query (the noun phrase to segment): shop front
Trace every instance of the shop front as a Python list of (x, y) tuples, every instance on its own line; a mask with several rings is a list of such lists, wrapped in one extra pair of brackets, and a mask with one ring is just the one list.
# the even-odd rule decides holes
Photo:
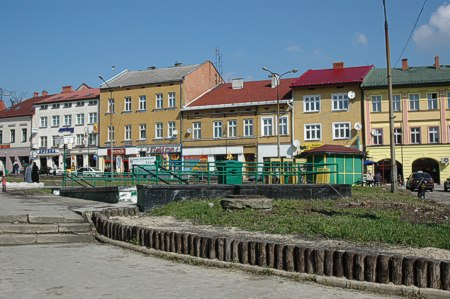
[(52, 148), (48, 149), (40, 149), (32, 151), (32, 159), (40, 169), (51, 168), (64, 168), (59, 164), (63, 162), (62, 158), (63, 152), (60, 151), (60, 149)]
[(11, 173), (13, 168), (14, 163), (17, 161), (19, 165), (19, 172), (23, 172), (25, 165), (30, 163), (30, 147), (23, 147), (11, 148), (9, 144), (0, 144), (0, 160), (6, 168), (7, 173)]
[(139, 155), (138, 149), (134, 147), (128, 148), (113, 148), (112, 151), (113, 160), (111, 161), (111, 148), (104, 148), (98, 149), (98, 168), (106, 172), (111, 172), (111, 165), (112, 163), (112, 168), (116, 173), (130, 172), (129, 158), (140, 156)]

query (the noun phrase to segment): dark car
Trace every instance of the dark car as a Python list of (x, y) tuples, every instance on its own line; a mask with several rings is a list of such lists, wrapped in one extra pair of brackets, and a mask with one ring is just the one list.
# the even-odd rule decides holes
[(422, 172), (418, 171), (420, 172), (415, 172), (410, 175), (406, 183), (406, 189), (409, 190), (414, 191), (418, 191), (418, 185), (425, 182), (426, 190), (433, 191), (434, 189), (434, 181), (430, 174), (429, 174), (425, 172)]
[(54, 171), (55, 172), (53, 168), (49, 167), (42, 167), (39, 172), (40, 172), (41, 175), (54, 175)]
[(447, 178), (445, 182), (444, 183), (444, 190), (447, 191), (450, 189), (450, 178)]

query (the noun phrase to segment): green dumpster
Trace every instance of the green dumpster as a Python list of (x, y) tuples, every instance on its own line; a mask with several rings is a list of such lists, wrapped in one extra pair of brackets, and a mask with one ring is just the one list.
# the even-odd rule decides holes
[(218, 183), (221, 184), (242, 184), (243, 178), (242, 171), (243, 163), (238, 161), (231, 160), (227, 160), (225, 161), (220, 161), (216, 162), (216, 165), (218, 173)]

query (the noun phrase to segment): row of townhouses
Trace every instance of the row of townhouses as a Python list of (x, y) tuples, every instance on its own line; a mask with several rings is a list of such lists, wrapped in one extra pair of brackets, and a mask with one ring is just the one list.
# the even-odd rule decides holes
[[(178, 64), (167, 68), (150, 68), (138, 71), (124, 71), (106, 81), (97, 89), (83, 84), (75, 90), (68, 86), (63, 87), (60, 94), (37, 93), (31, 98), (0, 112), (0, 156), (9, 171), (16, 160), (23, 166), (33, 160), (41, 167), (76, 168), (84, 166), (96, 166), (103, 170), (130, 171), (129, 158), (164, 155), (169, 161), (216, 161), (231, 157), (236, 160), (247, 162), (263, 162), (277, 157), (293, 159), (304, 150), (327, 144), (348, 146), (364, 151), (387, 182), (390, 176), (390, 153), (389, 110), (386, 69), (372, 66), (345, 67), (343, 62), (335, 63), (330, 69), (309, 70), (295, 78), (272, 78), (268, 80), (244, 82), (241, 78), (226, 84), (212, 62), (207, 61), (201, 64), (189, 65)], [(392, 69), (393, 88), (394, 136), (398, 173), (407, 176), (414, 171), (428, 171), (439, 184), (450, 176), (450, 66), (440, 65), (436, 56), (433, 66), (410, 67), (404, 58), (401, 68)]]

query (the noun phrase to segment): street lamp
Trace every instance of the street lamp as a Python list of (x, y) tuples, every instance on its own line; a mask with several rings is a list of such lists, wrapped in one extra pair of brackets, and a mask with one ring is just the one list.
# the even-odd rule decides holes
[(109, 125), (109, 129), (110, 149), (110, 163), (111, 167), (110, 168), (111, 174), (111, 178), (115, 177), (114, 176), (113, 157), (113, 145), (112, 126), (112, 113), (113, 115), (112, 106), (112, 98), (113, 100), (112, 94), (112, 90), (111, 86), (107, 83), (101, 75), (98, 75), (99, 79), (104, 82), (109, 89), (110, 95), (110, 97), (108, 101), (110, 118)]
[(271, 71), (266, 67), (262, 67), (262, 70), (267, 72), (270, 73), (271, 77), (275, 78), (276, 82), (276, 88), (277, 108), (277, 116), (276, 120), (277, 124), (277, 157), (280, 158), (280, 135), (279, 133), (280, 129), (279, 125), (280, 113), (280, 106), (279, 89), (280, 81), (281, 77), (287, 74), (292, 73), (296, 73), (298, 70), (295, 68), (289, 71), (279, 74)]

